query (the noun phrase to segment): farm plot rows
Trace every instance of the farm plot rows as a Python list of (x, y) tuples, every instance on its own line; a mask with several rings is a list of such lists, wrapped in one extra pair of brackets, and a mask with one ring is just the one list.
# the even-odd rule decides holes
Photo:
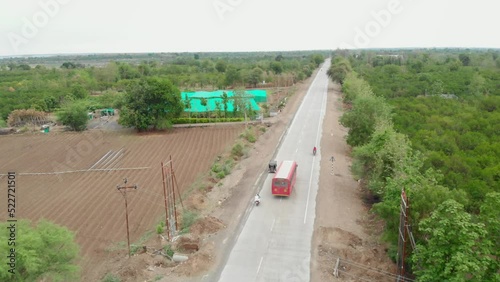
[[(115, 187), (123, 184), (123, 179), (128, 178), (129, 184), (137, 184), (140, 189), (127, 193), (131, 242), (137, 242), (146, 231), (151, 230), (164, 213), (162, 182), (160, 163), (172, 157), (177, 182), (181, 190), (189, 187), (200, 173), (207, 171), (217, 155), (229, 148), (242, 130), (241, 125), (205, 128), (181, 128), (169, 133), (140, 135), (130, 133), (122, 134), (96, 131), (83, 134), (70, 133), (41, 135), (0, 136), (0, 154), (2, 158), (0, 165), (0, 175), (14, 170), (17, 174), (17, 195), (18, 203), (17, 218), (26, 218), (32, 220), (45, 218), (64, 226), (77, 233), (77, 241), (81, 248), (84, 271), (98, 264), (105, 256), (108, 249), (120, 242), (126, 242), (124, 198)], [(0, 213), (0, 220), (6, 220), (6, 213)], [(7, 210), (3, 201), (0, 205), (0, 210)], [(1, 193), (6, 193), (2, 185)], [(66, 172), (57, 174), (53, 172)]]

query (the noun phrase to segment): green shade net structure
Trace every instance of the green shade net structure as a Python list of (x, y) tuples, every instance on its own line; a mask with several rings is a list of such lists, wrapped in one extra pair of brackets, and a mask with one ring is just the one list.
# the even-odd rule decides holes
[[(191, 92), (182, 92), (181, 95), (182, 101), (186, 103), (189, 99), (191, 107), (183, 109), (186, 112), (198, 113), (203, 112), (224, 111), (224, 103), (222, 97), (224, 92), (228, 95), (227, 112), (234, 112), (234, 91), (225, 91), (221, 90), (209, 92), (205, 91)], [(246, 99), (249, 106), (252, 110), (256, 111), (260, 111), (260, 108), (257, 103), (262, 103), (267, 102), (267, 94), (265, 90), (245, 90), (244, 94), (242, 95), (243, 99)], [(204, 97), (207, 101), (207, 105), (203, 106), (201, 102)]]

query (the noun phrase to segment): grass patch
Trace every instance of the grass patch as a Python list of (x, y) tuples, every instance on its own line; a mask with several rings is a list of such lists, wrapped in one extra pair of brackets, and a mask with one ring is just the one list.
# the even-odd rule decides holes
[(159, 275), (155, 276), (155, 277), (153, 281), (158, 281), (162, 279), (164, 277), (162, 275)]
[(143, 246), (146, 241), (150, 239), (153, 233), (152, 231), (147, 231), (138, 241), (136, 244), (131, 244), (130, 248), (131, 254), (132, 255), (136, 253), (138, 249), (139, 250)]
[(122, 241), (119, 242), (115, 243), (114, 243), (109, 247), (106, 248), (107, 253), (108, 252), (112, 252), (118, 250), (122, 250), (127, 248), (127, 246), (126, 242)]
[(198, 219), (199, 215), (197, 212), (192, 211), (188, 210), (184, 210), (182, 214), (181, 231), (180, 231), (182, 234), (187, 233), (189, 233), (189, 229), (194, 222)]
[(256, 138), (253, 127), (248, 127), (240, 136), (240, 138), (242, 138), (251, 143), (255, 143), (257, 139)]
[(121, 279), (117, 276), (113, 274), (109, 273), (100, 281), (103, 282), (121, 282)]
[(211, 170), (212, 174), (218, 179), (222, 179), (226, 176), (230, 174), (234, 165), (233, 159), (229, 159), (224, 161), (224, 163), (221, 163), (218, 161), (212, 165)]
[(164, 248), (164, 250), (168, 257), (169, 256), (171, 258), (172, 258), (175, 252), (174, 251), (171, 246), (172, 245), (165, 245)]

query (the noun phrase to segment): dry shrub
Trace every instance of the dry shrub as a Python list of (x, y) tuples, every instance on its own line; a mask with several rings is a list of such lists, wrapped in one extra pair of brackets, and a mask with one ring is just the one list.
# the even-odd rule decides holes
[(40, 125), (50, 122), (49, 118), (47, 113), (39, 111), (32, 109), (22, 109), (18, 110), (14, 110), (9, 114), (7, 122), (9, 126), (16, 127), (23, 126), (27, 124)]

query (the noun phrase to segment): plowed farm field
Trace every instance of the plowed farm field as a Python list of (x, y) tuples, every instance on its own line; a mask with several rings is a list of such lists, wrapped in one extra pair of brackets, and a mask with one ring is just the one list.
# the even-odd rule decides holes
[[(90, 131), (83, 133), (56, 133), (29, 135), (16, 135), (0, 136), (0, 175), (13, 170), (17, 175), (17, 188), (16, 192), (17, 206), (16, 215), (17, 219), (26, 218), (34, 221), (44, 218), (67, 227), (76, 233), (77, 241), (81, 248), (82, 264), (84, 272), (100, 263), (110, 248), (120, 243), (122, 248), (126, 248), (125, 206), (123, 197), (116, 187), (123, 184), (123, 179), (128, 178), (128, 185), (137, 184), (139, 189), (127, 192), (131, 243), (137, 242), (145, 232), (153, 230), (158, 221), (164, 214), (161, 162), (167, 161), (172, 157), (174, 170), (180, 192), (187, 189), (199, 176), (208, 170), (218, 155), (229, 150), (244, 127), (237, 125), (199, 128), (179, 128), (167, 133), (144, 134), (140, 135), (129, 131), (121, 132)], [(1, 200), (0, 210), (7, 211), (6, 202)], [(6, 212), (0, 214), (0, 220), (6, 220)], [(0, 192), (6, 194), (6, 187), (2, 184)], [(0, 181), (5, 181), (5, 176), (0, 176)]]

